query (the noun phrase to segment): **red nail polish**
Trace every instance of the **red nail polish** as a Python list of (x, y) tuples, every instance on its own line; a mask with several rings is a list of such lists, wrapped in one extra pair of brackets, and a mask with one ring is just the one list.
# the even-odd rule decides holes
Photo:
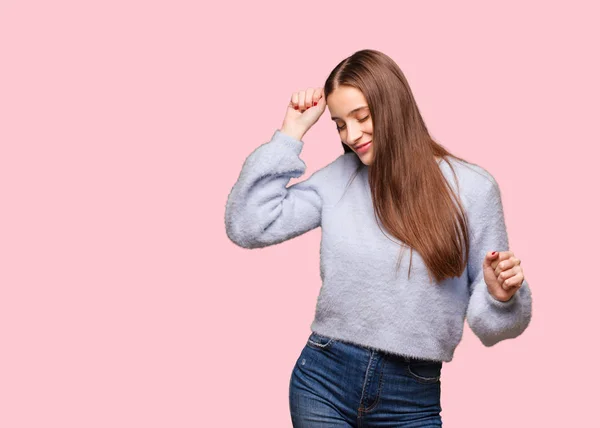
[(294, 109), (298, 110), (298, 106), (294, 106)]
[(497, 253), (495, 251), (490, 254), (493, 256)]
[(314, 102), (313, 106), (316, 106), (317, 104), (317, 102)]

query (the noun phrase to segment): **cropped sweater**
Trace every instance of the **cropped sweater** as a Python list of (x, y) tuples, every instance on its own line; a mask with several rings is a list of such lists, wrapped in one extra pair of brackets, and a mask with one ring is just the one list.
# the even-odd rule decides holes
[[(526, 280), (509, 301), (501, 302), (491, 295), (484, 280), (482, 264), (488, 251), (509, 251), (509, 245), (499, 187), (493, 176), (484, 168), (449, 157), (438, 164), (452, 189), (459, 195), (467, 216), (470, 249), (466, 267), (460, 277), (447, 278), (439, 283), (433, 283), (421, 256), (413, 249), (410, 278), (407, 274), (410, 256), (402, 256), (399, 270), (396, 266), (402, 244), (389, 233), (385, 236), (374, 213), (368, 178), (368, 166), (361, 168), (350, 185), (346, 186), (361, 161), (354, 152), (343, 154), (308, 178), (288, 187), (291, 177), (301, 177), (307, 167), (299, 157), (304, 142), (286, 134), (277, 129), (270, 140), (256, 148), (246, 159), (227, 199), (225, 211), (225, 227), (228, 238), (238, 246), (249, 249), (278, 244), (316, 228), (321, 227), (320, 264), (321, 285), (311, 328), (313, 332), (368, 348), (409, 357), (448, 362), (452, 360), (455, 348), (462, 338), (465, 318), (472, 331), (485, 346), (491, 346), (503, 340), (519, 336), (530, 323), (532, 308), (531, 290)], [(458, 186), (448, 163), (452, 163), (458, 179)]]

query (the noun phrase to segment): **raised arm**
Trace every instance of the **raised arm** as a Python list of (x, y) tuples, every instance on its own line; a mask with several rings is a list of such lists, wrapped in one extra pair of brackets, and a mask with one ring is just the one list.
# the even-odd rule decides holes
[(498, 184), (491, 174), (487, 173), (490, 179), (485, 182), (473, 198), (472, 209), (469, 210), (470, 238), (470, 254), (468, 260), (468, 273), (470, 292), (470, 299), (467, 311), (467, 321), (471, 329), (485, 346), (491, 346), (503, 340), (517, 337), (526, 329), (530, 322), (532, 311), (532, 302), (531, 291), (525, 279), (516, 293), (506, 302), (498, 300), (490, 294), (483, 277), (483, 263), (486, 253), (490, 251), (509, 251), (509, 245), (500, 191)]
[(336, 161), (315, 172), (308, 179), (286, 187), (292, 177), (300, 177), (305, 171), (306, 165), (299, 157), (304, 142), (277, 129), (270, 141), (256, 148), (245, 161), (238, 179), (228, 196), (225, 215), (225, 223), (227, 235), (232, 242), (244, 248), (258, 248), (276, 244), (295, 237), (320, 226), (323, 203), (323, 192), (327, 183), (327, 178)]

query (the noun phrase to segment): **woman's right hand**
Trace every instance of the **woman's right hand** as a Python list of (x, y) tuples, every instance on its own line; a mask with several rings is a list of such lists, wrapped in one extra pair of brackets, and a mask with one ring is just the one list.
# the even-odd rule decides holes
[(304, 135), (318, 120), (325, 110), (326, 104), (323, 88), (307, 88), (306, 90), (295, 92), (292, 94), (281, 129), (282, 132), (292, 136), (300, 140)]

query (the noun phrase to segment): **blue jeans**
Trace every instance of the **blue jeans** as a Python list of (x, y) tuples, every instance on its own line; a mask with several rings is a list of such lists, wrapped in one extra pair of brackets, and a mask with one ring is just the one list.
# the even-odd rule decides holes
[(292, 423), (294, 428), (343, 427), (366, 427), (425, 428), (442, 426), (440, 397), (441, 393), (441, 361), (431, 361), (407, 357), (375, 350), (324, 336), (313, 332), (309, 337), (292, 371), (289, 389), (289, 401)]

